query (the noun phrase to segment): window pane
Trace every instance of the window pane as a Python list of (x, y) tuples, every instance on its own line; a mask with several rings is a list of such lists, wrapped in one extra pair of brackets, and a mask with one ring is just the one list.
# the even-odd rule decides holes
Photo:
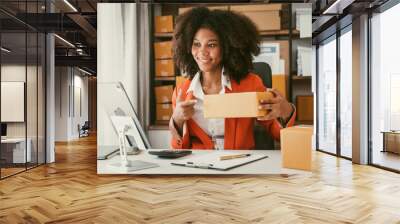
[(341, 138), (341, 155), (347, 157), (352, 158), (352, 34), (351, 30), (341, 35), (340, 40), (340, 98), (340, 104)]
[(26, 33), (22, 32), (14, 33), (10, 32), (1, 34), (1, 48), (7, 50), (1, 50), (1, 107), (0, 105), (1, 113), (2, 133), (1, 148), (1, 176), (2, 178), (25, 170), (25, 163), (30, 161), (31, 146), (31, 142), (26, 140), (25, 98), (26, 84)]
[(392, 27), (397, 27), (400, 20), (400, 3), (392, 8), (380, 14), (376, 15), (372, 19), (372, 78), (371, 82), (372, 92), (371, 106), (372, 126), (372, 163), (387, 167), (394, 169), (400, 170), (400, 155), (395, 153), (400, 153), (400, 105), (398, 97), (400, 94), (400, 66), (399, 59), (400, 45), (398, 41), (400, 37), (400, 32)]
[(320, 46), (318, 50), (319, 59), (318, 64), (319, 68), (318, 75), (318, 112), (318, 149), (332, 153), (336, 153), (336, 41), (335, 39), (325, 44)]
[(28, 168), (33, 167), (37, 165), (37, 103), (37, 76), (38, 70), (37, 63), (38, 59), (37, 54), (37, 43), (38, 37), (36, 32), (27, 32), (27, 46), (28, 50), (27, 53), (27, 79), (26, 83), (27, 87), (27, 100), (26, 98), (27, 106), (27, 138), (30, 143), (30, 149), (31, 153), (29, 155), (30, 157), (27, 164)]

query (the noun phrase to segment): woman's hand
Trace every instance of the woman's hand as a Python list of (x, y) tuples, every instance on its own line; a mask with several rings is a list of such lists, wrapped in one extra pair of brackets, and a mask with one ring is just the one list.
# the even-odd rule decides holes
[(181, 99), (182, 95), (182, 91), (180, 89), (176, 100), (176, 106), (173, 112), (172, 117), (173, 120), (175, 124), (179, 130), (180, 131), (182, 130), (184, 122), (190, 119), (194, 114), (195, 110), (194, 109), (194, 105), (198, 102), (195, 100), (187, 100), (185, 101)]
[(275, 97), (268, 100), (260, 100), (260, 103), (259, 110), (267, 110), (268, 112), (266, 116), (258, 117), (257, 119), (262, 121), (263, 120), (269, 120), (278, 118), (282, 118), (285, 122), (289, 119), (292, 114), (294, 109), (288, 101), (275, 89), (267, 89), (268, 92), (272, 92), (274, 96)]

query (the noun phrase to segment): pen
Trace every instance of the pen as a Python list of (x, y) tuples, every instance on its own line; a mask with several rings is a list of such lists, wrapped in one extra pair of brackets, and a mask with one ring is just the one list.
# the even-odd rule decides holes
[(235, 155), (230, 155), (222, 156), (221, 155), (220, 160), (228, 160), (237, 158), (241, 158), (250, 156), (252, 154), (239, 154)]

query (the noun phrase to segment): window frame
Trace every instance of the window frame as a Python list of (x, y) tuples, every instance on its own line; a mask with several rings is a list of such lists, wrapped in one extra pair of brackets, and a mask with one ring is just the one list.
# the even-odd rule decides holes
[[(336, 27), (336, 32), (330, 35), (323, 39), (319, 40), (316, 44), (316, 78), (316, 121), (316, 150), (331, 155), (346, 159), (351, 161), (352, 158), (342, 155), (341, 150), (341, 129), (340, 106), (341, 100), (340, 93), (340, 79), (341, 75), (340, 58), (340, 40), (341, 36), (347, 33), (352, 31), (352, 27), (351, 16), (346, 16), (341, 20), (337, 21), (337, 23), (342, 22), (343, 27), (340, 27), (336, 24), (332, 25)], [(319, 88), (320, 84), (319, 63), (319, 49), (321, 45), (326, 44), (335, 40), (336, 42), (336, 94), (337, 92), (336, 101), (336, 152), (332, 153), (320, 148), (319, 137), (319, 131), (320, 129), (318, 119), (319, 121)]]
[(373, 9), (368, 11), (368, 30), (367, 34), (368, 42), (368, 87), (368, 132), (368, 165), (379, 168), (385, 170), (397, 173), (400, 173), (400, 170), (399, 170), (382, 165), (374, 163), (373, 160), (373, 141), (372, 118), (372, 75), (373, 77), (372, 70), (372, 40), (373, 42), (372, 33), (372, 20), (375, 14), (381, 14), (399, 4), (400, 4), (400, 0), (389, 0), (381, 5)]

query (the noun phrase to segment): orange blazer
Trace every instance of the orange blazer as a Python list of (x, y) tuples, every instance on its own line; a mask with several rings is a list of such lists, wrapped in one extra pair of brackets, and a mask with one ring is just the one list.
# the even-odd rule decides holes
[[(225, 124), (224, 147), (226, 149), (253, 149), (255, 146), (253, 132), (253, 128), (256, 118), (225, 118)], [(181, 142), (176, 136), (178, 133), (172, 134), (171, 145), (173, 149), (214, 149), (214, 145), (210, 136), (207, 135), (198, 125), (194, 120), (190, 119), (183, 125), (183, 134)], [(254, 74), (249, 73), (239, 84), (231, 78), (231, 85), (232, 91), (225, 87), (225, 93), (252, 92), (258, 92), (267, 91), (260, 77)], [(259, 121), (272, 136), (275, 140), (279, 141), (281, 125), (276, 119), (272, 120), (264, 121)], [(191, 92), (186, 94), (191, 82), (189, 79), (175, 89), (172, 98), (173, 109), (175, 109), (178, 90), (176, 90), (181, 88), (182, 98), (186, 100), (194, 98)], [(288, 126), (292, 126), (295, 120), (296, 112), (294, 112), (287, 125)], [(175, 130), (173, 121), (171, 117), (169, 124), (171, 129)]]

